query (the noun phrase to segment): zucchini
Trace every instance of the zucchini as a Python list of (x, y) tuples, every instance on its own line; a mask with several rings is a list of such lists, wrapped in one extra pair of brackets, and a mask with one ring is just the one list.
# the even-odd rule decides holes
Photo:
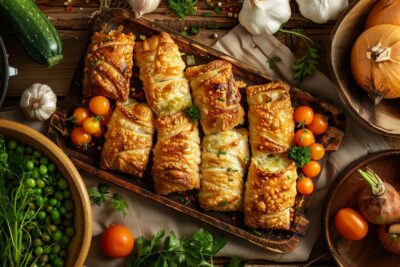
[(0, 14), (10, 24), (27, 53), (35, 62), (52, 67), (61, 61), (63, 57), (62, 52), (62, 41), (55, 28), (33, 0), (0, 0)]

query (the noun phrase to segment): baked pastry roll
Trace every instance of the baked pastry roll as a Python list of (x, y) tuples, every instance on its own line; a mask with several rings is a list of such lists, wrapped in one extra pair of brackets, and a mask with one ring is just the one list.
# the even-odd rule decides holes
[(201, 183), (201, 188), (199, 194), (199, 199), (200, 205), (204, 210), (225, 211), (238, 211), (242, 209), (242, 198), (244, 183), (243, 178), (247, 169), (247, 162), (249, 159), (248, 134), (247, 129), (236, 129), (205, 136), (202, 142), (201, 167), (201, 175), (200, 179)]
[(187, 68), (185, 74), (189, 81), (195, 105), (200, 109), (200, 120), (203, 130), (206, 135), (219, 132), (230, 130), (244, 121), (244, 111), (240, 104), (241, 95), (239, 91), (233, 76), (231, 64), (225, 61), (220, 60), (216, 60), (205, 65), (201, 65)]
[(183, 70), (185, 69), (185, 64), (182, 59), (178, 47), (168, 33), (162, 32), (160, 34), (135, 44), (135, 55), (136, 63), (140, 70), (139, 78), (142, 80), (146, 96), (150, 106), (157, 116), (165, 116), (175, 114), (184, 110), (192, 104), (189, 85), (187, 80), (184, 76)]
[(83, 87), (83, 95), (89, 97), (97, 95), (102, 95), (120, 101), (124, 101), (128, 99), (130, 90), (130, 80), (132, 73), (133, 60), (134, 36), (132, 33), (125, 34), (118, 31), (112, 31), (107, 34), (99, 32), (95, 32), (92, 37), (85, 59)]
[(105, 141), (101, 155), (100, 168), (115, 170), (125, 173), (131, 174), (137, 177), (143, 177), (152, 147), (153, 135), (155, 130), (154, 123), (154, 116), (147, 104), (138, 103), (131, 99), (125, 102), (118, 102), (110, 120), (107, 125), (108, 130), (105, 135)]
[(286, 230), (290, 230), (290, 210), (294, 205), (297, 192), (296, 187), (297, 172), (295, 163), (288, 159), (287, 154), (265, 154), (252, 158), (246, 183), (244, 198), (244, 223), (251, 228), (261, 228)]
[(279, 82), (277, 83), (271, 83), (263, 85), (251, 86), (247, 88), (247, 100), (249, 107), (248, 115), (250, 136), (250, 143), (252, 148), (252, 152), (255, 156), (258, 152), (275, 153), (282, 153), (287, 151), (290, 147), (292, 143), (294, 134), (294, 130), (293, 109), (291, 105), (289, 90), (290, 90), (289, 86), (283, 83)]
[(197, 123), (190, 120), (183, 113), (179, 113), (174, 115), (160, 117), (155, 120), (155, 126), (157, 130), (157, 142), (153, 150), (153, 160), (152, 175), (154, 180), (155, 190), (157, 194), (166, 195), (173, 192), (180, 192), (200, 188), (199, 170), (200, 158), (200, 141)]

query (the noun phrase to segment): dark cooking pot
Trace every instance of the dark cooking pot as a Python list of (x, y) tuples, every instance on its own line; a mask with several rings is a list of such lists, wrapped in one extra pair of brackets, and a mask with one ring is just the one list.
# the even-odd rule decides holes
[(7, 93), (8, 81), (9, 77), (17, 74), (17, 69), (8, 66), (8, 58), (5, 47), (3, 41), (0, 36), (0, 109), (2, 105), (5, 97)]

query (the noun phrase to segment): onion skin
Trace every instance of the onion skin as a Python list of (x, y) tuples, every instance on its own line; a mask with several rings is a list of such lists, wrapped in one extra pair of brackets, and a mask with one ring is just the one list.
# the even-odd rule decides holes
[(382, 24), (389, 24), (400, 25), (400, 15), (399, 17), (400, 9), (400, 1), (396, 0), (379, 0), (374, 6), (368, 15), (365, 28), (367, 29), (374, 26)]
[(400, 235), (398, 234), (391, 235), (390, 233), (386, 232), (386, 226), (384, 225), (380, 225), (377, 230), (377, 233), (379, 240), (384, 248), (389, 251), (393, 253), (398, 254), (400, 255)]
[(400, 198), (398, 193), (394, 187), (387, 183), (383, 182), (385, 188), (385, 192), (380, 196), (374, 195), (370, 186), (366, 186), (362, 192), (359, 196), (358, 201), (358, 206), (361, 213), (366, 220), (372, 223), (381, 225), (384, 224), (391, 224), (400, 221)]

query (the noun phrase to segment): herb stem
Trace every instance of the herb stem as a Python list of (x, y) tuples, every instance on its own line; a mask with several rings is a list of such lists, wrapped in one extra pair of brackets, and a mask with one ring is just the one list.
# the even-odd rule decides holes
[(315, 43), (312, 39), (305, 35), (300, 33), (300, 32), (290, 30), (286, 30), (286, 29), (281, 28), (277, 31), (284, 33), (290, 34), (298, 37), (304, 40), (306, 40), (310, 43), (312, 44), (310, 45), (315, 45)]

